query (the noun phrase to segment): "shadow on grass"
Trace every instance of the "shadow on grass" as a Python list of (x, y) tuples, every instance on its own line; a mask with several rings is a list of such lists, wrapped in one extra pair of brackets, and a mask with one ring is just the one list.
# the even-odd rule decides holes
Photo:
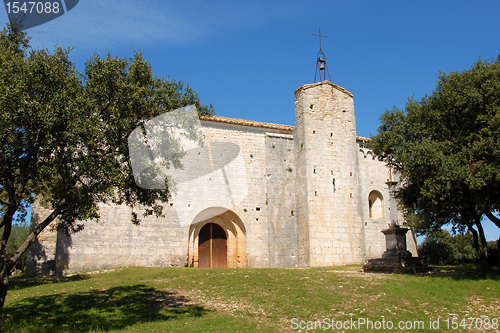
[(431, 276), (440, 277), (444, 277), (451, 278), (457, 280), (500, 280), (500, 274), (499, 270), (495, 267), (490, 266), (486, 265), (476, 264), (462, 264), (464, 265), (444, 266), (434, 266), (436, 272)]
[(9, 279), (9, 290), (19, 290), (30, 287), (48, 284), (57, 283), (71, 282), (76, 281), (84, 281), (90, 278), (85, 275), (81, 275), (77, 274), (72, 276), (50, 277), (39, 277), (33, 278), (17, 277), (13, 277)]
[(169, 320), (179, 318), (200, 317), (209, 311), (201, 306), (191, 304), (189, 299), (176, 293), (160, 291), (143, 285), (117, 287), (99, 291), (93, 291), (69, 295), (61, 294), (27, 298), (3, 309), (4, 331), (22, 331), (59, 332), (63, 331), (80, 332), (85, 332), (93, 330), (104, 330), (121, 329), (139, 323)]

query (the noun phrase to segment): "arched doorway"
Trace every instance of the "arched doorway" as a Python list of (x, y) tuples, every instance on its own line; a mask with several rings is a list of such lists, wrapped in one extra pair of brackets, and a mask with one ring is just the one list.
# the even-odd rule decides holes
[[(221, 267), (234, 268), (247, 267), (246, 242), (246, 230), (242, 221), (234, 211), (219, 207), (212, 207), (202, 211), (196, 215), (190, 227), (189, 234), (188, 265), (194, 267)], [(212, 258), (212, 266), (210, 266), (210, 258)], [(226, 253), (225, 257), (219, 253)], [(210, 248), (213, 253), (210, 255)], [(212, 239), (212, 245), (209, 244)], [(212, 234), (210, 235), (210, 229)]]
[(227, 236), (224, 230), (218, 225), (214, 223), (208, 223), (203, 226), (200, 231), (198, 240), (199, 240), (198, 248), (199, 264), (200, 268), (227, 268)]

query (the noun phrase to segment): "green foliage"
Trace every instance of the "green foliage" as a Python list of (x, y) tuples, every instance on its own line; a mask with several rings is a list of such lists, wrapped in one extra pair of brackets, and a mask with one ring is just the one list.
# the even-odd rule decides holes
[[(170, 192), (163, 190), (145, 190), (135, 185), (126, 139), (132, 131), (149, 119), (167, 111), (193, 104), (204, 114), (214, 113), (212, 107), (201, 105), (198, 96), (192, 88), (179, 81), (154, 77), (151, 66), (139, 52), (129, 59), (107, 56), (104, 60), (96, 55), (86, 62), (84, 73), (78, 73), (68, 58), (69, 50), (58, 46), (54, 51), (29, 49), (29, 38), (15, 27), (0, 32), (0, 227), (4, 229), (0, 236), (0, 276), (5, 277), (19, 259), (18, 255), (7, 257), (5, 250), (11, 234), (14, 216), (22, 216), (24, 206), (41, 197), (44, 204), (53, 210), (53, 214), (36, 226), (20, 248), (20, 253), (24, 252), (39, 232), (58, 216), (58, 228), (71, 232), (79, 231), (82, 226), (76, 222), (99, 217), (98, 203), (111, 202), (130, 205), (132, 209), (131, 221), (138, 223), (137, 207), (143, 207), (161, 216), (162, 211), (160, 203), (168, 200)], [(3, 301), (0, 287), (0, 308)], [(171, 161), (175, 167), (179, 161)]]
[(477, 261), (478, 257), (473, 245), (473, 238), (471, 233), (451, 235), (447, 230), (441, 230), (428, 235), (426, 238), (418, 248), (419, 257), (425, 258), (429, 264), (438, 265), (443, 265), (462, 264)]
[[(7, 244), (6, 251), (6, 255), (10, 257), (13, 256), (16, 251), (22, 244), (27, 237), (29, 233), (29, 227), (25, 224), (13, 224), (11, 235)], [(21, 258), (15, 265), (14, 269), (21, 272), (24, 270), (26, 262), (27, 256), (26, 252)], [(0, 234), (4, 231), (0, 228)]]
[[(393, 109), (384, 113), (381, 117), (382, 124), (378, 130), (378, 134), (372, 138), (371, 146), (376, 154), (386, 161), (403, 179), (397, 194), (397, 198), (405, 210), (410, 224), (417, 228), (421, 234), (437, 229), (450, 222), (460, 231), (468, 230), (479, 235), (485, 246), (480, 223), (481, 215), (499, 211), (500, 205), (500, 61), (487, 61), (479, 60), (468, 70), (458, 73), (440, 73), (435, 91), (419, 100), (409, 99), (404, 110)], [(492, 221), (499, 226), (499, 221)]]

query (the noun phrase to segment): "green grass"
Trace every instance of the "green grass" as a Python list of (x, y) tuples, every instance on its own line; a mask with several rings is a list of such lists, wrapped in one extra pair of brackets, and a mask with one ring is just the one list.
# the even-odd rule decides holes
[[(460, 274), (448, 266), (442, 274), (427, 275), (363, 274), (359, 266), (340, 267), (297, 269), (212, 269), (172, 268), (121, 268), (102, 273), (94, 272), (57, 279), (35, 279), (13, 278), (1, 320), (1, 330), (8, 332), (92, 332), (96, 331), (157, 332), (244, 332), (253, 331), (274, 332), (291, 331), (292, 319), (297, 318), (295, 323), (320, 320), (327, 324), (332, 320), (369, 320), (373, 322), (390, 321), (396, 325), (400, 321), (409, 322), (424, 321), (424, 329), (408, 329), (403, 331), (429, 331), (429, 320), (440, 320), (440, 331), (446, 331), (446, 318), (500, 318), (500, 282), (498, 274), (488, 271), (479, 271), (474, 267), (461, 267)], [(359, 326), (345, 331), (376, 331)], [(471, 331), (467, 328), (459, 327), (458, 331)], [(386, 331), (402, 331), (396, 328)]]

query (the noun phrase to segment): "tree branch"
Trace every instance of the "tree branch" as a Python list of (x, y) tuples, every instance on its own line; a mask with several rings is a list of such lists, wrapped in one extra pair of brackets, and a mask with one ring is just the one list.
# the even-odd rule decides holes
[(469, 231), (472, 233), (473, 237), (473, 245), (475, 250), (479, 257), (481, 256), (480, 249), (478, 234), (478, 232), (474, 229), (472, 224), (470, 223), (466, 223), (467, 226)]
[(4, 255), (8, 240), (9, 240), (11, 234), (13, 217), (15, 213), (17, 210), (18, 205), (16, 206), (12, 205), (7, 208), (7, 209), (5, 213), (2, 217), (3, 217), (2, 223), (2, 227), (4, 227), (2, 235), (0, 235), (0, 255)]
[(10, 202), (0, 199), (0, 204), (7, 206), (9, 206), (12, 204)]
[(27, 250), (31, 244), (35, 241), (37, 236), (58, 216), (62, 213), (66, 205), (64, 200), (45, 220), (37, 225), (28, 236), (21, 246), (17, 249), (13, 256), (9, 259), (7, 263), (9, 270), (13, 268), (17, 262), (21, 257)]
[(491, 211), (487, 212), (485, 214), (490, 220), (492, 222), (499, 228), (500, 228), (500, 219), (495, 216)]

